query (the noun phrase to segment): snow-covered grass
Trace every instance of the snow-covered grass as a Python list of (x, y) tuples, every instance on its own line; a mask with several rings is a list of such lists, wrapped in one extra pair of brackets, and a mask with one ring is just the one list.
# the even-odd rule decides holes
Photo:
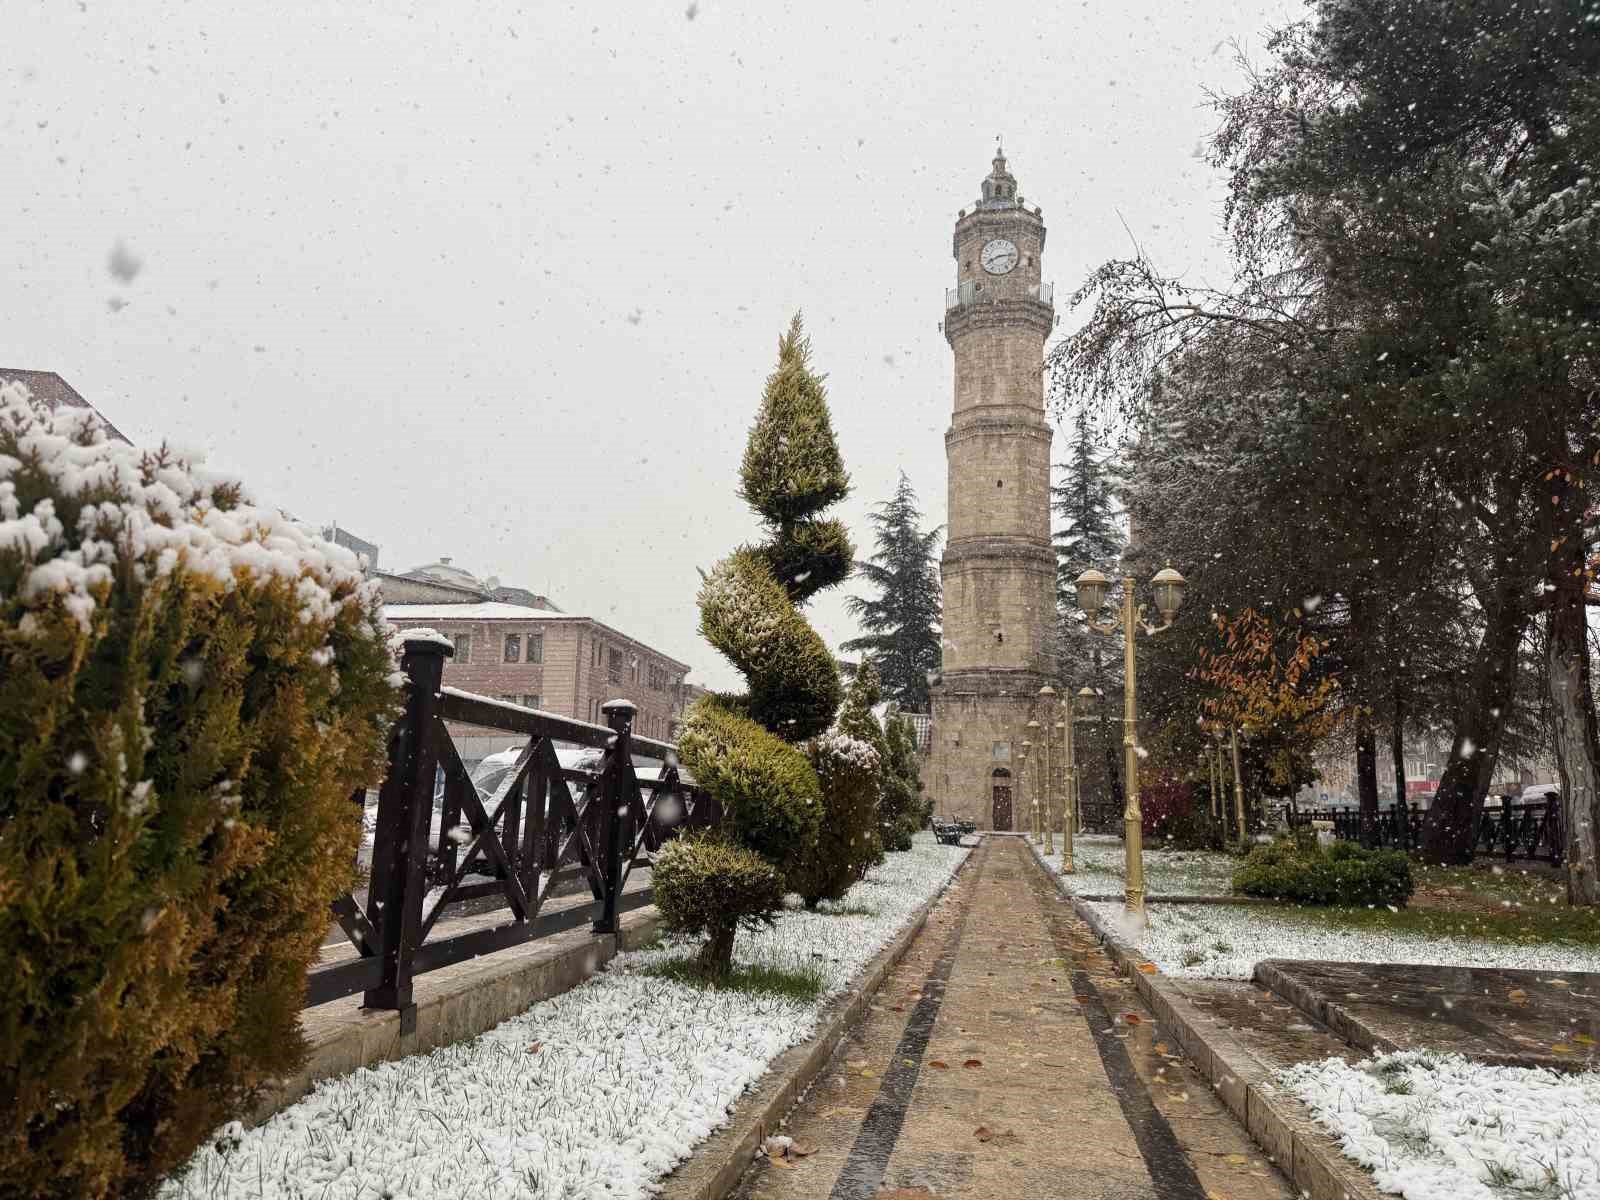
[(652, 1195), (655, 1183), (725, 1120), (729, 1108), (780, 1052), (813, 1034), (822, 1005), (845, 989), (867, 963), (949, 879), (968, 850), (938, 845), (924, 832), (909, 852), (891, 855), (830, 912), (786, 911), (771, 930), (738, 935), (735, 964), (821, 974), (822, 992), (811, 1002), (755, 991), (713, 991), (661, 978), (659, 965), (691, 951), (672, 944), (622, 955), (577, 989), (540, 1003), (474, 1040), (324, 1081), (308, 1096), (252, 1131), (229, 1125), (158, 1192), (161, 1200), (293, 1197), (335, 1200), (510, 1196), (539, 1200), (599, 1196), (619, 1200)]
[(1464, 933), (1424, 932), (1358, 923), (1357, 914), (1341, 909), (1324, 910), (1263, 905), (1149, 905), (1149, 927), (1140, 933), (1125, 925), (1121, 903), (1099, 902), (1093, 907), (1164, 972), (1176, 976), (1249, 979), (1256, 961), (1271, 958), (1384, 962), (1600, 972), (1600, 947), (1562, 942), (1519, 942)]
[(1571, 1200), (1600, 1200), (1600, 1072), (1566, 1075), (1535, 1068), (1486, 1066), (1458, 1056), (1404, 1051), (1352, 1066), (1338, 1059), (1300, 1064), (1279, 1072), (1279, 1082), (1308, 1106), (1318, 1122), (1338, 1139), (1346, 1155), (1372, 1171), (1378, 1188), (1415, 1200), (1508, 1200), (1512, 1197)]
[[(1154, 850), (1146, 848), (1144, 858), (1147, 895), (1226, 896), (1231, 893), (1231, 878), (1240, 861), (1220, 852)], [(1074, 839), (1074, 873), (1061, 878), (1070, 890), (1078, 895), (1120, 895), (1124, 889), (1125, 873), (1124, 845), (1115, 835), (1081, 834)], [(1057, 837), (1053, 856), (1044, 856), (1042, 844), (1034, 848), (1054, 871), (1059, 871), (1061, 856), (1060, 841)]]

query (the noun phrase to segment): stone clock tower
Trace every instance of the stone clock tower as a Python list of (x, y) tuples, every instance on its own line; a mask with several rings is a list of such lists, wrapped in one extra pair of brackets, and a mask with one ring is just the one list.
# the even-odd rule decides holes
[[(998, 152), (975, 209), (960, 213), (953, 239), (958, 285), (948, 292), (943, 329), (954, 353), (954, 417), (945, 438), (948, 467), (948, 528), (942, 564), (943, 643), (941, 676), (932, 689), (932, 737), (927, 785), (937, 812), (972, 819), (983, 829), (1029, 829), (1032, 815), (1019, 791), (1016, 760), (1039, 688), (1050, 680), (1049, 637), (1055, 618), (1055, 558), (1050, 536), (1049, 493), (1052, 432), (1043, 408), (1043, 349), (1054, 320), (1051, 285), (1041, 284), (1041, 258), (1046, 233), (1039, 208), (1025, 208), (1002, 152)], [(1025, 781), (1028, 799), (1034, 796), (1032, 760)]]

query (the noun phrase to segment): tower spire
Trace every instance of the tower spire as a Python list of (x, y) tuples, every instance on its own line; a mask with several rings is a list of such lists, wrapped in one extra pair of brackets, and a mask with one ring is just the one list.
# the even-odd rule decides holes
[(990, 175), (982, 182), (982, 200), (987, 205), (997, 204), (1007, 205), (1016, 203), (1017, 182), (1008, 169), (1001, 138), (997, 135), (996, 155), (992, 161), (992, 169)]

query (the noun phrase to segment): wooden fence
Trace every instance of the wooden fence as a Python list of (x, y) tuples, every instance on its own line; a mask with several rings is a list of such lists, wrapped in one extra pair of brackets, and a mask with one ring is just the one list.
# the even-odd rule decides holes
[[(654, 902), (650, 886), (624, 893), (630, 874), (667, 841), (686, 829), (713, 826), (721, 819), (713, 798), (679, 776), (672, 745), (632, 735), (632, 702), (615, 700), (603, 707), (608, 727), (592, 725), (442, 687), (444, 661), (453, 651), (442, 639), (407, 639), (402, 662), (407, 694), (404, 714), (391, 733), (387, 774), (379, 790), (370, 879), (364, 911), (349, 892), (333, 901), (333, 914), (358, 956), (312, 971), (305, 1003), (319, 1004), (361, 991), (364, 1007), (400, 1010), (403, 1029), (416, 1018), (411, 987), (417, 974), (589, 923), (596, 934), (616, 933), (619, 914)], [(454, 721), (526, 737), (513, 768), (490, 794), (481, 793), (465, 768), (446, 723)], [(481, 914), (485, 898), (510, 917), (448, 936), (432, 937), (448, 910), (472, 900)], [(559, 886), (576, 878), (587, 884), (592, 899), (541, 915), (547, 900)], [(557, 743), (602, 750), (597, 768), (562, 766)], [(662, 761), (658, 778), (639, 779), (634, 755)]]
[[(1541, 860), (1559, 867), (1563, 861), (1564, 835), (1560, 797), (1555, 795), (1533, 802), (1520, 803), (1508, 796), (1489, 799), (1479, 811), (1473, 852), (1484, 857), (1502, 855), (1507, 863), (1516, 859)], [(1376, 813), (1375, 835), (1378, 846), (1409, 851), (1417, 847), (1427, 814), (1403, 802)], [(1316, 821), (1331, 823), (1336, 838), (1359, 842), (1361, 816), (1357, 809), (1301, 810), (1290, 815), (1291, 825), (1306, 825)]]

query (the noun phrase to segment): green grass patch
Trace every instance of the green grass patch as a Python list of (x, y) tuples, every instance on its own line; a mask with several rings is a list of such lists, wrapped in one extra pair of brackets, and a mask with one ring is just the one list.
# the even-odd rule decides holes
[(878, 915), (876, 910), (858, 903), (848, 904), (842, 902), (834, 903), (824, 902), (817, 910), (821, 915), (830, 916), (859, 916), (870, 917)]
[(714, 987), (718, 990), (730, 990), (756, 994), (779, 996), (801, 1002), (814, 1001), (822, 992), (825, 980), (819, 968), (806, 966), (791, 970), (768, 965), (736, 966), (728, 977), (714, 985), (701, 976), (692, 957), (669, 959), (642, 969), (644, 974), (699, 988)]

